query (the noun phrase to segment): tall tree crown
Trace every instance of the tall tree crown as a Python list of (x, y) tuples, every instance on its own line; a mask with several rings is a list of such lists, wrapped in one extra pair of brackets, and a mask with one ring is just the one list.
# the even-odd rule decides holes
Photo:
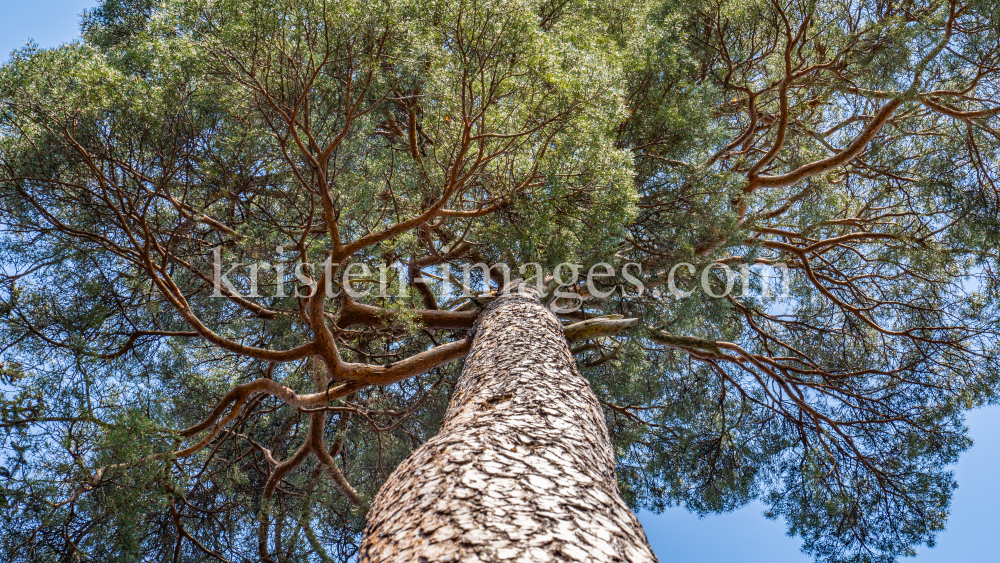
[[(441, 278), (478, 263), (540, 264), (546, 299), (558, 307), (579, 366), (605, 407), (623, 494), (634, 507), (658, 510), (678, 503), (700, 513), (730, 510), (761, 498), (819, 560), (890, 561), (928, 542), (943, 528), (954, 482), (947, 468), (968, 445), (961, 411), (993, 400), (996, 387), (998, 191), (996, 176), (1000, 20), (993, 2), (736, 1), (633, 2), (533, 1), (106, 0), (83, 20), (84, 40), (55, 49), (22, 48), (0, 71), (0, 353), (2, 357), (2, 549), (9, 560), (99, 559), (346, 560), (355, 554), (367, 504), (394, 466), (437, 431), (479, 313), (503, 283), (493, 271), (470, 275), (471, 298)], [(551, 275), (558, 263), (580, 264), (584, 274), (599, 261), (613, 266), (613, 276), (561, 286)], [(762, 266), (786, 273), (787, 293), (763, 290)], [(725, 267), (741, 274), (724, 298)]]

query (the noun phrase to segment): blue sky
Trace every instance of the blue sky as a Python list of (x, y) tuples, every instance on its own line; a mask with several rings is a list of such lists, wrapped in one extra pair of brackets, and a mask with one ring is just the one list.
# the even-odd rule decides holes
[[(643, 512), (640, 517), (654, 550), (663, 563), (807, 563), (812, 560), (799, 552), (800, 540), (786, 536), (784, 522), (767, 520), (762, 515), (763, 505), (754, 504), (729, 514), (710, 516), (702, 519), (681, 509), (672, 509), (658, 515)], [(919, 550), (913, 563), (993, 563), (1000, 559), (1000, 536), (997, 532), (997, 508), (1000, 504), (1000, 482), (995, 477), (1000, 461), (1000, 406), (971, 412), (968, 421), (975, 444), (962, 458), (955, 469), (959, 486), (954, 497), (952, 513), (947, 530), (938, 536), (937, 548)], [(30, 38), (42, 47), (53, 47), (79, 36), (79, 16), (83, 10), (94, 6), (97, 2), (89, 0), (0, 0), (0, 50), (4, 61), (11, 50), (23, 46)]]

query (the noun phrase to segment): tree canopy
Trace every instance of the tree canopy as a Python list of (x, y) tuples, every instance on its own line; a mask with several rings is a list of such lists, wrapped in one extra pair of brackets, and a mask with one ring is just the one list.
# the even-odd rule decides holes
[[(571, 287), (584, 300), (557, 300), (579, 366), (606, 408), (623, 496), (636, 509), (681, 505), (700, 514), (731, 510), (760, 498), (818, 560), (875, 562), (912, 554), (944, 528), (955, 482), (948, 468), (969, 445), (962, 412), (993, 401), (997, 391), (999, 150), (1000, 7), (992, 1), (716, 0), (613, 2), (581, 0), (106, 0), (82, 19), (83, 40), (54, 49), (21, 48), (0, 71), (0, 433), (1, 554), (9, 561), (100, 560), (332, 561), (354, 556), (368, 501), (398, 462), (437, 431), (479, 312), (503, 282), (471, 269), (472, 297), (442, 278), (474, 264), (612, 265), (616, 275)], [(759, 267), (787, 268), (787, 292), (765, 291)], [(722, 264), (742, 273), (726, 297)], [(369, 271), (344, 284), (348, 263), (367, 265)], [(670, 285), (696, 290), (680, 298)]]

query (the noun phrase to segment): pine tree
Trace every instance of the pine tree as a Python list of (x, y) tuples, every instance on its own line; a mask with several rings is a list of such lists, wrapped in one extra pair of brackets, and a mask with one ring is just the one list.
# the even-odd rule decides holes
[(969, 444), (962, 411), (994, 400), (997, 385), (997, 253), (1000, 207), (996, 176), (1000, 18), (992, 1), (967, 2), (434, 0), (369, 2), (306, 0), (107, 0), (83, 18), (83, 40), (47, 51), (28, 45), (0, 69), (0, 375), (3, 383), (0, 550), (5, 560), (193, 561), (654, 560), (632, 510), (681, 505), (700, 514), (731, 510), (760, 498), (819, 561), (889, 561), (932, 542), (945, 524), (954, 478), (947, 468)]

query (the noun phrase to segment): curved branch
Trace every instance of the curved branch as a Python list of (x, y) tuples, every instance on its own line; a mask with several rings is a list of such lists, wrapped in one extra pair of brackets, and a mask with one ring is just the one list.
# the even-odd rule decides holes
[(786, 174), (774, 175), (763, 175), (750, 179), (744, 191), (748, 193), (760, 188), (781, 187), (789, 186), (809, 177), (822, 173), (848, 163), (864, 151), (868, 145), (887, 122), (902, 103), (903, 99), (897, 98), (891, 100), (882, 107), (858, 137), (840, 152), (827, 158), (804, 165)]

